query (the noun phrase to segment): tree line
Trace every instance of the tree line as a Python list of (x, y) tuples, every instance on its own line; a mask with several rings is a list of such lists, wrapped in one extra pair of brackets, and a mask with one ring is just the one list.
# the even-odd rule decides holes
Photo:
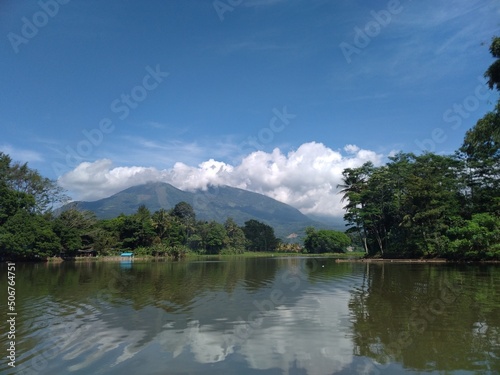
[[(391, 157), (386, 165), (376, 167), (369, 162), (357, 168), (348, 168), (343, 171), (343, 183), (339, 185), (342, 198), (346, 203), (344, 217), (349, 227), (348, 231), (357, 235), (367, 254), (388, 257), (440, 257), (465, 260), (500, 259), (500, 100), (493, 110), (480, 119), (473, 128), (466, 132), (462, 146), (452, 155), (440, 155), (428, 152), (418, 155), (411, 153), (400, 153)], [(500, 91), (500, 38), (494, 37), (489, 51), (497, 59), (485, 73), (489, 88)]]
[(230, 217), (223, 224), (213, 221), (197, 221), (193, 208), (187, 202), (181, 202), (169, 210), (161, 209), (152, 213), (144, 205), (140, 206), (134, 214), (128, 215), (122, 214), (112, 219), (99, 219), (91, 212), (70, 208), (56, 215), (52, 209), (54, 205), (63, 201), (66, 197), (54, 182), (43, 178), (35, 171), (28, 168), (26, 164), (13, 163), (8, 155), (0, 153), (0, 255), (6, 259), (45, 259), (52, 256), (72, 257), (88, 253), (99, 255), (116, 255), (123, 251), (132, 251), (138, 255), (168, 256), (179, 257), (191, 250), (200, 254), (241, 253), (245, 251), (270, 251), (276, 249), (280, 242), (275, 236), (273, 227), (255, 220), (249, 220), (241, 227)]
[[(6, 154), (0, 152), (0, 255), (1, 259), (41, 260), (53, 256), (72, 257), (91, 254), (104, 256), (117, 255), (124, 251), (132, 251), (137, 255), (181, 257), (190, 251), (199, 254), (240, 254), (246, 251), (264, 251), (311, 252), (315, 253), (335, 250), (344, 251), (343, 245), (335, 245), (332, 239), (326, 242), (322, 240), (327, 231), (316, 232), (313, 228), (309, 228), (305, 248), (298, 244), (284, 243), (276, 237), (271, 226), (256, 220), (248, 220), (241, 227), (230, 217), (223, 223), (196, 220), (196, 215), (191, 205), (185, 202), (178, 203), (171, 210), (162, 209), (152, 212), (144, 205), (140, 206), (135, 213), (128, 215), (123, 214), (111, 219), (97, 219), (94, 213), (87, 211), (80, 211), (74, 207), (55, 214), (54, 207), (68, 198), (55, 182), (43, 177), (35, 170), (30, 169), (26, 164), (15, 162)], [(351, 240), (342, 233), (339, 233), (345, 245)]]

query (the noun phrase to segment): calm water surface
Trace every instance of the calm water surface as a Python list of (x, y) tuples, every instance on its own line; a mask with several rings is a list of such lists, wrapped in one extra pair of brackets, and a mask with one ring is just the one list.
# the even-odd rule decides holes
[(16, 264), (16, 367), (13, 372), (7, 365), (7, 270), (5, 264), (0, 265), (0, 304), (4, 317), (0, 322), (2, 351), (0, 372), (18, 374), (306, 374), (500, 374), (500, 265), (396, 264), (337, 263), (332, 259), (276, 258), (232, 259), (150, 263), (137, 261), (130, 263), (93, 262), (52, 264)]

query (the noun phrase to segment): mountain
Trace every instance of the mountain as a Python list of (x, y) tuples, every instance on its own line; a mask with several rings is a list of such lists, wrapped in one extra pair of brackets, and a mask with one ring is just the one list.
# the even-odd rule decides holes
[(328, 226), (308, 217), (295, 208), (264, 195), (228, 186), (209, 187), (208, 189), (191, 192), (178, 189), (167, 183), (155, 182), (131, 187), (106, 198), (91, 202), (79, 201), (70, 203), (61, 208), (61, 210), (72, 208), (93, 211), (99, 219), (113, 218), (122, 213), (128, 215), (136, 212), (140, 205), (144, 205), (152, 212), (163, 208), (168, 210), (174, 207), (178, 202), (185, 201), (192, 206), (198, 220), (213, 220), (222, 223), (230, 216), (240, 225), (244, 225), (245, 221), (253, 219), (263, 222), (273, 227), (277, 237), (284, 238), (294, 233), (299, 234), (295, 241), (300, 241), (306, 227), (311, 226), (318, 228), (324, 228)]
[(341, 217), (337, 217), (321, 215), (309, 214), (307, 216), (311, 219), (318, 222), (322, 223), (325, 227), (325, 225), (330, 229), (339, 231), (343, 232), (347, 229), (345, 220)]

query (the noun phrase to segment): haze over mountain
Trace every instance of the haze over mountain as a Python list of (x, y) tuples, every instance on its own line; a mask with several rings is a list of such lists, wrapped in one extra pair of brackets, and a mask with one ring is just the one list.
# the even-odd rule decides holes
[[(232, 217), (239, 225), (243, 225), (245, 221), (253, 219), (263, 222), (273, 227), (277, 236), (281, 238), (285, 238), (292, 233), (303, 234), (306, 227), (311, 226), (320, 228), (331, 227), (324, 223), (314, 220), (303, 214), (295, 208), (264, 195), (228, 186), (210, 186), (207, 190), (185, 191), (181, 190), (168, 183), (152, 182), (131, 187), (109, 197), (95, 201), (77, 201), (66, 205), (62, 209), (73, 207), (82, 210), (89, 210), (95, 213), (98, 218), (102, 219), (115, 217), (122, 213), (129, 215), (135, 212), (140, 205), (144, 205), (152, 212), (163, 208), (168, 210), (174, 207), (178, 202), (185, 201), (192, 206), (198, 220), (213, 220), (223, 223), (228, 217)], [(336, 229), (344, 229), (340, 224)]]

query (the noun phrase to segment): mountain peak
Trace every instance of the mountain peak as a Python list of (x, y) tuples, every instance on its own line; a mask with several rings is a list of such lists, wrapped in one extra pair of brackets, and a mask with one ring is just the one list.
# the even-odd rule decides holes
[(102, 219), (115, 217), (122, 213), (128, 215), (136, 212), (139, 206), (144, 205), (152, 212), (156, 211), (162, 208), (169, 210), (182, 200), (188, 203), (194, 208), (197, 220), (214, 221), (222, 223), (229, 217), (233, 218), (238, 225), (242, 225), (250, 219), (261, 221), (273, 227), (277, 236), (284, 239), (292, 233), (304, 233), (306, 226), (325, 227), (325, 225), (311, 219), (293, 207), (261, 194), (225, 185), (218, 186), (210, 185), (205, 190), (199, 189), (192, 191), (183, 191), (168, 183), (162, 182), (149, 182), (144, 184), (130, 187), (109, 197), (91, 202), (79, 201), (65, 206), (62, 210), (72, 207), (82, 210), (88, 210), (94, 212), (98, 218)]

